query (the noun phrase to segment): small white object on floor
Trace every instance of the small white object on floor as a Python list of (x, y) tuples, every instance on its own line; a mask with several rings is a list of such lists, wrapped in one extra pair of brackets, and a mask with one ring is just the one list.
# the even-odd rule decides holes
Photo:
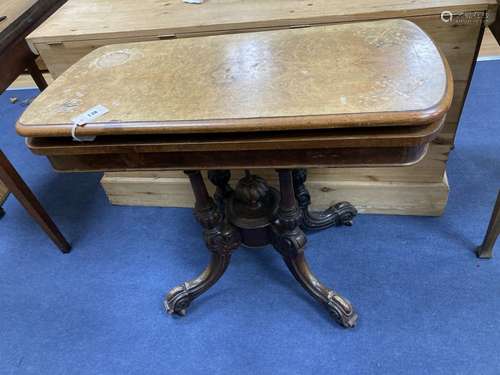
[(191, 4), (202, 4), (204, 0), (183, 0), (183, 2)]

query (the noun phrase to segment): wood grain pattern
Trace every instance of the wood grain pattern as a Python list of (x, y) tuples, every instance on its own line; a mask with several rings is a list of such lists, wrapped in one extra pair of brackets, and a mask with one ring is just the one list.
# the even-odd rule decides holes
[[(44, 25), (30, 36), (31, 43), (50, 42), (58, 43), (67, 41), (152, 36), (170, 36), (178, 34), (194, 32), (215, 32), (220, 33), (226, 30), (244, 30), (271, 27), (286, 27), (290, 25), (305, 24), (311, 25), (340, 22), (431, 15), (440, 14), (442, 10), (461, 11), (485, 11), (490, 7), (496, 5), (496, 0), (386, 0), (382, 1), (364, 0), (354, 0), (347, 2), (340, 0), (318, 0), (309, 2), (298, 0), (280, 1), (260, 0), (244, 1), (210, 0), (201, 5), (191, 5), (178, 1), (166, 1), (144, 0), (139, 2), (135, 0), (119, 0), (119, 7), (116, 0), (71, 0), (53, 16), (51, 22)], [(89, 22), (89, 20), (102, 20), (105, 14), (106, 23)]]
[[(371, 168), (338, 168), (312, 169), (308, 171), (308, 184), (317, 183), (325, 183), (329, 181), (333, 183), (342, 182), (349, 182), (351, 187), (358, 183), (365, 185), (371, 183), (398, 183), (396, 186), (403, 186), (399, 183), (436, 184), (441, 184), (443, 180), (442, 172), (446, 163), (451, 148), (447, 145), (436, 145), (430, 147), (426, 156), (416, 164), (402, 168), (387, 167)], [(166, 181), (182, 181), (186, 184), (190, 183), (183, 174), (176, 171), (131, 171), (127, 172), (112, 172), (104, 174), (103, 181), (112, 181), (116, 186), (122, 178), (125, 185), (132, 187), (135, 180), (141, 181), (142, 196), (151, 195), (151, 199), (157, 201), (154, 197), (160, 190), (154, 186), (161, 180)], [(138, 190), (130, 189), (130, 196), (135, 202), (139, 201), (136, 195)], [(260, 171), (261, 175), (270, 176), (274, 175), (274, 170)], [(119, 190), (125, 195), (127, 188), (125, 187)], [(165, 191), (161, 197), (168, 195)], [(186, 195), (185, 202), (189, 195), (184, 191)], [(352, 180), (353, 175), (358, 179)], [(385, 170), (381, 174), (379, 170)]]
[[(339, 181), (329, 178), (327, 171), (337, 172), (344, 169), (309, 169), (311, 176), (308, 180), (308, 188), (313, 198), (312, 208), (316, 210), (324, 210), (335, 203), (348, 200), (362, 213), (438, 216), (442, 214), (447, 203), (449, 187), (446, 175), (440, 182), (420, 183), (416, 182), (358, 181)], [(149, 206), (164, 207), (193, 207), (194, 202), (191, 194), (185, 194), (189, 187), (189, 181), (183, 178), (179, 178), (177, 172), (130, 172), (126, 173), (114, 172), (106, 174), (102, 181), (102, 185), (111, 203), (115, 205)], [(277, 182), (274, 171), (259, 170), (254, 172), (264, 177), (276, 188)], [(235, 171), (231, 174), (234, 176), (233, 185), (237, 181), (237, 177), (242, 175), (242, 171)], [(208, 183), (210, 193), (214, 193), (214, 187)]]
[(71, 135), (72, 118), (97, 104), (105, 105), (111, 112), (82, 128), (81, 135), (200, 133), (380, 126), (402, 126), (431, 123), (441, 118), (448, 111), (452, 92), (451, 75), (438, 50), (424, 32), (412, 23), (404, 20), (381, 21), (288, 30), (109, 46), (94, 51), (72, 67), (55, 81), (48, 90), (41, 94), (19, 120), (18, 131), (21, 135), (35, 137)]
[(441, 121), (425, 126), (419, 126), (343, 129), (267, 132), (176, 135), (126, 136), (117, 136), (99, 137), (92, 142), (75, 142), (70, 138), (53, 137), (39, 138), (30, 138), (27, 143), (32, 151), (45, 155), (130, 153), (177, 152), (261, 151), (278, 150), (284, 151), (310, 149), (312, 145), (315, 149), (370, 148), (395, 147), (409, 147), (425, 145), (430, 142), (436, 137), (444, 122), (443, 118)]
[(54, 137), (46, 138), (28, 138), (28, 146), (34, 153), (48, 156), (54, 168), (60, 171), (122, 171), (145, 170), (165, 170), (257, 168), (289, 168), (323, 166), (327, 167), (350, 166), (369, 166), (408, 165), (421, 159), (427, 151), (427, 144), (437, 135), (444, 119), (439, 122), (427, 126), (354, 129), (333, 129), (322, 131), (318, 136), (318, 131), (296, 132), (281, 132), (273, 136), (268, 133), (243, 133), (207, 135), (196, 137), (155, 136), (147, 137), (129, 136), (101, 137), (90, 143), (77, 143), (67, 138)]
[[(500, 58), (500, 45), (492, 33), (490, 29), (486, 29), (484, 34), (479, 55), (482, 58), (489, 58), (491, 57), (496, 58)], [(499, 35), (500, 36), (500, 32)]]
[[(179, 14), (176, 9), (169, 12), (168, 8), (177, 4), (167, 6), (156, 4), (155, 0), (146, 0), (140, 3), (127, 1), (118, 3), (114, 0), (100, 0), (99, 10), (93, 8), (91, 15), (102, 12), (109, 21), (106, 26), (92, 21), (92, 17), (83, 17), (74, 34), (69, 30), (73, 28), (72, 15), (82, 13), (80, 8), (91, 0), (70, 0), (57, 14), (32, 36), (36, 45), (54, 76), (58, 76), (79, 59), (99, 46), (172, 37), (181, 38), (226, 33), (244, 32), (274, 28), (283, 28), (339, 22), (346, 22), (362, 19), (379, 19), (397, 17), (409, 19), (427, 32), (447, 58), (454, 75), (455, 96), (445, 127), (431, 147), (427, 156), (415, 166), (400, 168), (389, 168), (324, 169), (316, 175), (321, 181), (344, 182), (350, 185), (351, 200), (355, 201), (365, 193), (367, 184), (373, 184), (375, 191), (379, 191), (376, 186), (378, 182), (394, 182), (395, 189), (415, 192), (415, 201), (422, 205), (421, 213), (431, 209), (432, 202), (419, 199), (419, 193), (425, 189), (406, 188), (405, 183), (416, 183), (427, 184), (429, 199), (447, 194), (442, 184), (447, 158), (453, 143), (455, 133), (474, 59), (474, 54), (482, 23), (449, 24), (441, 21), (440, 12), (446, 8), (476, 12), (489, 10), (496, 5), (496, 1), (461, 2), (420, 1), (411, 3), (406, 1), (358, 1), (350, 2), (330, 1), (322, 2), (318, 8), (312, 7), (303, 8), (299, 16), (292, 12), (297, 5), (294, 1), (286, 2), (275, 0), (249, 2), (243, 1), (230, 1), (217, 7), (217, 12), (204, 12), (205, 7), (187, 6), (184, 11), (190, 13), (181, 19), (186, 20), (186, 28), (177, 31), (171, 27), (172, 15)], [(149, 174), (148, 183), (144, 182), (141, 186), (144, 204), (158, 196), (158, 201), (164, 198), (167, 205), (172, 202), (155, 186), (164, 175), (145, 171), (141, 177), (145, 182)], [(122, 195), (129, 186), (130, 200), (140, 205), (140, 200), (127, 176), (134, 178), (135, 172), (108, 175), (114, 180), (114, 187), (123, 178)], [(371, 200), (386, 211), (390, 205), (390, 193), (387, 201)], [(177, 172), (165, 172), (170, 177), (188, 182), (182, 174)], [(238, 24), (239, 17), (254, 18), (254, 23)], [(190, 16), (202, 21), (189, 26)], [(395, 198), (394, 203), (395, 211), (401, 206)], [(145, 18), (136, 17), (137, 13), (149, 15)], [(185, 199), (189, 199), (189, 190), (184, 190)], [(408, 213), (412, 214), (418, 211), (414, 208)]]
[[(433, 16), (413, 17), (409, 18), (427, 32), (446, 57), (453, 73), (455, 90), (453, 102), (447, 117), (445, 126), (438, 137), (430, 146), (428, 154), (416, 165), (403, 168), (386, 167), (378, 168), (344, 168), (320, 169), (311, 175), (308, 184), (314, 184), (320, 180), (319, 186), (328, 182), (332, 187), (331, 191), (327, 189), (321, 196), (335, 196), (337, 184), (347, 184), (348, 189), (343, 190), (345, 200), (356, 202), (363, 202), (363, 196), (369, 192), (369, 185), (373, 186), (373, 194), (370, 194), (372, 205), (367, 213), (395, 213), (413, 215), (441, 215), (447, 200), (448, 184), (443, 184), (448, 156), (451, 150), (465, 96), (467, 84), (469, 80), (480, 29), (483, 25), (476, 23), (450, 25), (442, 22), (439, 15)], [(177, 172), (166, 172), (162, 173), (144, 172), (140, 177), (140, 182), (135, 183), (136, 172), (106, 174), (102, 182), (106, 187), (112, 187), (120, 192), (119, 197), (110, 195), (110, 200), (116, 204), (150, 205), (155, 204), (162, 206), (174, 205), (174, 200), (188, 202), (189, 194), (180, 199), (181, 190), (175, 190), (176, 184), (189, 183), (182, 174)], [(172, 199), (168, 198), (168, 194), (160, 193), (170, 182), (175, 192)], [(385, 188), (379, 188), (380, 183), (393, 183), (387, 194)], [(320, 189), (311, 189), (314, 200), (323, 199), (318, 196)]]

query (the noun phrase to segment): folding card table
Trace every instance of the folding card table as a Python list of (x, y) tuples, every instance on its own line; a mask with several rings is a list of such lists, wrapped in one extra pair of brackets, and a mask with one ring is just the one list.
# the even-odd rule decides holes
[[(282, 256), (293, 275), (312, 296), (325, 305), (339, 323), (346, 327), (353, 327), (358, 317), (349, 301), (325, 286), (312, 274), (305, 259), (306, 231), (351, 224), (356, 212), (352, 204), (342, 202), (323, 212), (311, 212), (309, 194), (305, 185), (308, 167), (352, 167), (405, 166), (419, 161), (443, 124), (453, 93), (451, 72), (439, 51), (422, 30), (409, 21), (390, 20), (321, 27), (107, 46), (92, 52), (63, 74), (34, 101), (18, 122), (17, 129), (20, 135), (28, 137), (28, 147), (35, 153), (47, 156), (56, 170), (82, 171), (184, 170), (189, 176), (196, 201), (195, 214), (203, 229), (205, 242), (212, 255), (210, 264), (200, 276), (173, 289), (166, 295), (165, 304), (168, 312), (183, 315), (193, 300), (216, 283), (229, 265), (231, 253), (241, 245), (259, 247), (271, 244)], [(275, 168), (279, 176), (279, 191), (248, 171), (235, 187), (229, 186), (230, 168), (244, 169)], [(209, 180), (217, 186), (215, 197), (209, 196), (200, 170), (209, 170)]]

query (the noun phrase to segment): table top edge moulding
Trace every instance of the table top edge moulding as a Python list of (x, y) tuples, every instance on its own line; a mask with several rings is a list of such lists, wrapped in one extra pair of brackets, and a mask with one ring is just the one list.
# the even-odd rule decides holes
[[(168, 2), (168, 6), (156, 1), (147, 1), (147, 6), (139, 6), (135, 0), (122, 0), (123, 6), (117, 7), (110, 12), (110, 5), (103, 2), (93, 2), (90, 7), (87, 0), (72, 0), (53, 15), (51, 22), (43, 25), (29, 36), (29, 43), (36, 48), (36, 43), (44, 43), (98, 39), (102, 38), (151, 37), (181, 36), (183, 34), (224, 32), (251, 29), (255, 30), (269, 28), (357, 21), (400, 17), (403, 12), (406, 17), (440, 14), (443, 10), (458, 11), (469, 11), (486, 10), (496, 5), (496, 0), (447, 0), (403, 1), (389, 0), (381, 4), (368, 0), (352, 0), (347, 6), (343, 0), (320, 0), (309, 2), (296, 0), (272, 3), (266, 0), (238, 3), (221, 0), (212, 0), (199, 5), (186, 4), (180, 1)], [(107, 22), (97, 31), (77, 15), (84, 11), (90, 19), (98, 19), (107, 13)], [(127, 12), (136, 8), (140, 9), (142, 15), (141, 19), (134, 18), (134, 32), (130, 32), (127, 20), (134, 12)], [(65, 22), (68, 18), (74, 20), (70, 26)]]
[[(451, 72), (445, 59), (426, 34), (412, 22), (404, 20), (384, 20), (322, 27), (215, 36), (199, 38), (125, 44), (102, 47), (89, 54), (62, 75), (34, 101), (18, 122), (17, 130), (20, 135), (31, 137), (66, 137), (71, 135), (72, 118), (100, 103), (110, 109), (109, 113), (80, 129), (79, 134), (87, 136), (149, 134), (207, 133), (345, 128), (373, 126), (395, 126), (426, 125), (440, 120), (450, 108), (453, 91)], [(119, 91), (115, 88), (127, 86), (128, 90)], [(381, 67), (391, 60), (393, 65)], [(97, 83), (101, 90), (92, 89)], [(379, 75), (385, 68), (388, 73)]]

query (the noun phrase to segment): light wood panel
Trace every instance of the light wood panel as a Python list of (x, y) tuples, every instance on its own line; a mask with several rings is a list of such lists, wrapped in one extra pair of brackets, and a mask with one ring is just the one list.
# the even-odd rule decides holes
[[(59, 75), (66, 70), (67, 67), (72, 65), (72, 61), (77, 61), (80, 56), (84, 56), (93, 50), (98, 47), (88, 45), (80, 48), (84, 49), (78, 52), (78, 48), (73, 49), (69, 48), (65, 48), (65, 53), (62, 53), (51, 65), (52, 69), (56, 72), (54, 75)], [(500, 58), (500, 46), (489, 29), (486, 28), (479, 55), (482, 58), (496, 57)], [(17, 80), (13, 83), (10, 89), (35, 87), (36, 86), (32, 79), (28, 74), (24, 74)], [(52, 75), (49, 73), (44, 73), (44, 77), (49, 84), (53, 81)], [(47, 70), (47, 67), (44, 61), (41, 59), (38, 61), (40, 69)], [(53, 57), (50, 53), (49, 56)], [(463, 92), (463, 89), (459, 91)]]
[(488, 28), (485, 32), (482, 43), (480, 52), (479, 54), (480, 58), (487, 58), (491, 57), (495, 58), (500, 58), (500, 46), (490, 30)]
[[(119, 39), (124, 37), (153, 36), (163, 35), (167, 37), (180, 33), (217, 31), (241, 29), (255, 29), (269, 27), (287, 26), (291, 24), (306, 24), (331, 23), (371, 19), (381, 19), (439, 14), (444, 10), (458, 11), (485, 10), (496, 4), (496, 0), (386, 0), (382, 1), (364, 0), (318, 0), (309, 2), (301, 0), (276, 1), (264, 0), (242, 1), (210, 0), (201, 5), (191, 5), (180, 1), (130, 0), (119, 0), (119, 6), (111, 1), (93, 0), (71, 0), (54, 15), (51, 22), (43, 25), (31, 35), (30, 40), (35, 44), (51, 42), (59, 43), (66, 41), (108, 39)], [(88, 22), (103, 19), (107, 22)]]
[[(362, 213), (440, 216), (442, 214), (447, 202), (449, 188), (446, 176), (439, 182), (425, 183), (369, 181), (365, 182), (353, 181), (339, 181), (331, 180), (324, 169), (319, 170), (309, 169), (310, 174), (307, 185), (313, 198), (313, 209), (325, 209), (335, 203), (348, 200)], [(102, 179), (102, 184), (111, 203), (117, 205), (129, 205), (179, 207), (193, 207), (194, 201), (190, 188), (189, 181), (175, 173), (162, 172), (154, 175), (154, 181), (151, 177), (151, 173), (129, 173), (125, 174), (115, 173), (109, 173)], [(273, 171), (254, 171), (269, 180), (273, 186), (277, 186), (277, 181)], [(241, 172), (235, 172), (233, 176), (233, 185), (236, 181), (236, 177), (241, 176)], [(212, 184), (207, 184), (212, 194), (214, 190)]]

